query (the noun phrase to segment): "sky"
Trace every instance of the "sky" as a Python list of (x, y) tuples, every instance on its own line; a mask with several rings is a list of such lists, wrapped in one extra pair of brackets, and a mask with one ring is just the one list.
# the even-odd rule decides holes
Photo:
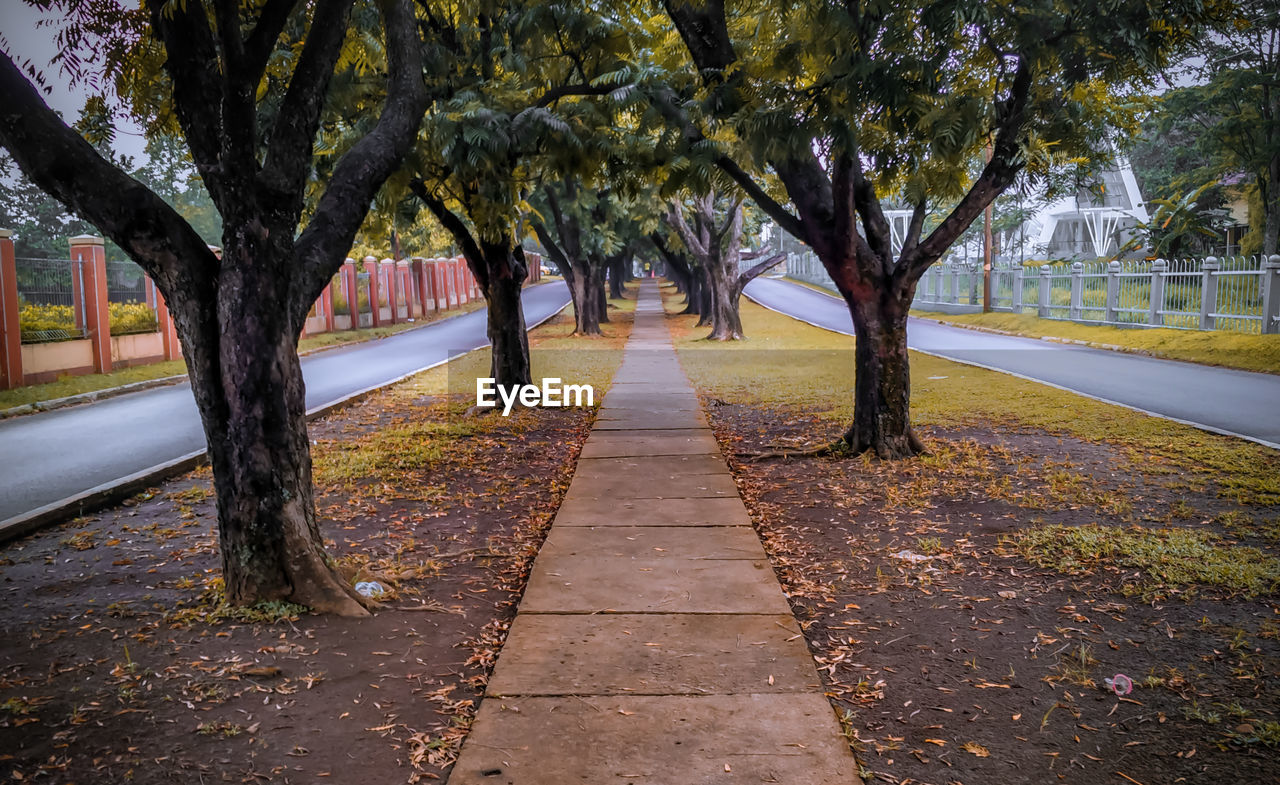
[[(51, 92), (43, 95), (47, 103), (61, 114), (67, 122), (74, 123), (89, 94), (88, 89), (83, 85), (71, 88), (69, 77), (50, 65), (50, 60), (59, 52), (56, 42), (57, 28), (51, 25), (40, 26), (41, 19), (58, 19), (58, 14), (34, 9), (21, 0), (0, 0), (0, 32), (7, 43), (10, 56), (21, 66), (23, 60), (30, 60), (31, 64), (43, 72), (46, 85), (52, 88)], [(134, 157), (136, 161), (144, 160), (145, 141), (138, 126), (128, 122), (118, 124), (114, 146), (117, 153)]]

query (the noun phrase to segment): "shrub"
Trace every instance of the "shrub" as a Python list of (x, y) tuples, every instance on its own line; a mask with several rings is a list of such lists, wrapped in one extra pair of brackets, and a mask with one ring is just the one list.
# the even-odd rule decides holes
[[(43, 305), (23, 304), (20, 311), (20, 329), (23, 342), (29, 343), (50, 342), (79, 338), (83, 333), (76, 327), (74, 306), (65, 305)], [(158, 320), (152, 308), (144, 303), (109, 303), (110, 335), (121, 335), (152, 332), (158, 330)]]
[(20, 310), (20, 330), (23, 342), (29, 343), (65, 340), (79, 337), (80, 333), (75, 324), (75, 312), (73, 306), (57, 305), (33, 305), (24, 303)]
[(154, 310), (145, 303), (110, 303), (108, 307), (110, 319), (110, 335), (121, 335), (154, 332), (158, 329), (158, 321)]

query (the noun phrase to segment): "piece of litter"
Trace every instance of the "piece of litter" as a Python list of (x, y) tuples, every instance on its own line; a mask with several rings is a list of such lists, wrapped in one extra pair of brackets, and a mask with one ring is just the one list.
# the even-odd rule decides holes
[(386, 589), (378, 581), (362, 581), (355, 584), (354, 589), (360, 595), (367, 598), (375, 598), (380, 597), (386, 593)]
[(1116, 696), (1124, 696), (1130, 694), (1133, 688), (1133, 683), (1130, 677), (1118, 672), (1114, 677), (1104, 678), (1104, 682), (1107, 688), (1111, 690)]

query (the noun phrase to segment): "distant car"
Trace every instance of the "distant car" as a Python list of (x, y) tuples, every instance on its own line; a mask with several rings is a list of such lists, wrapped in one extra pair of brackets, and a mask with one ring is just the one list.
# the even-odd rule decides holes
[(551, 275), (557, 272), (545, 264), (541, 266), (541, 275)]

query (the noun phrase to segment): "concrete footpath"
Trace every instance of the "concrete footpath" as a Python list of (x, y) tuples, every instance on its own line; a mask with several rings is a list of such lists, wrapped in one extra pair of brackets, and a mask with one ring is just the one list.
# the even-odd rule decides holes
[(656, 282), (644, 281), (625, 357), (581, 456), (573, 482), (533, 568), (529, 584), (472, 729), (448, 781), (453, 785), (702, 785), (706, 783), (773, 783), (813, 785), (859, 783), (856, 765), (823, 690), (812, 659), (690, 385), (679, 366), (663, 316)]

